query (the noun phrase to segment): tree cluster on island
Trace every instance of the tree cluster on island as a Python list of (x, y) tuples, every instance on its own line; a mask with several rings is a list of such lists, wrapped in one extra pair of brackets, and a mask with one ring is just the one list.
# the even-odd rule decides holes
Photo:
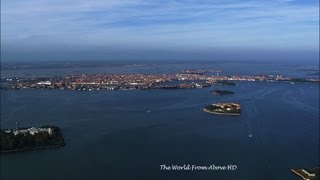
[(209, 91), (213, 94), (219, 95), (223, 95), (234, 94), (234, 92), (232, 91), (224, 90), (220, 90), (216, 89), (216, 90)]
[[(43, 126), (43, 128), (51, 128), (53, 133), (49, 134), (48, 132), (41, 132), (34, 134), (27, 133), (23, 134), (22, 133), (14, 135), (14, 129), (10, 130), (1, 130), (0, 137), (1, 140), (0, 147), (1, 152), (8, 152), (23, 151), (35, 149), (54, 147), (62, 146), (65, 145), (64, 140), (59, 127), (53, 126)], [(26, 129), (28, 128), (19, 128), (19, 130)]]

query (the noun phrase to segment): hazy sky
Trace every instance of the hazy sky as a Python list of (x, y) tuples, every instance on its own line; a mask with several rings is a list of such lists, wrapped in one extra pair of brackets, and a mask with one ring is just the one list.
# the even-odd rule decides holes
[(319, 0), (313, 0), (208, 0), (75, 0), (1, 0), (1, 52), (2, 60), (16, 60), (33, 59), (37, 60), (68, 59), (220, 59), (224, 58), (231, 59), (259, 58), (263, 59), (300, 58), (317, 58), (319, 50)]

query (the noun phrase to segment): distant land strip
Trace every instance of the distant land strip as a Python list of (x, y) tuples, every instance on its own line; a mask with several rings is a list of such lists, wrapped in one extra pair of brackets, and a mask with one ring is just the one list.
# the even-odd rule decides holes
[(225, 85), (223, 86), (235, 85), (234, 81), (248, 81), (253, 82), (257, 81), (280, 82), (290, 82), (291, 84), (298, 83), (320, 83), (319, 78), (298, 78), (286, 77), (282, 75), (249, 75), (243, 76), (239, 75), (227, 76), (208, 74), (216, 71), (212, 70), (187, 70), (174, 74), (86, 74), (62, 76), (46, 77), (22, 78), (9, 77), (1, 79), (1, 89), (49, 89), (72, 90), (81, 90), (85, 91), (100, 90), (104, 89), (109, 90), (135, 90), (140, 89), (144, 90), (149, 89), (178, 89), (201, 88), (208, 87), (212, 85)]

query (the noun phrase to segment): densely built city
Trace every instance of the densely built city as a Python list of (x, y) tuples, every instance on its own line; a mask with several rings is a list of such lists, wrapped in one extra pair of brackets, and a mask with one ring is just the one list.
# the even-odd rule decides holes
[[(182, 70), (178, 73), (174, 74), (90, 74), (70, 75), (62, 77), (58, 76), (51, 77), (23, 78), (5, 78), (1, 80), (1, 88), (6, 89), (44, 89), (77, 90), (89, 91), (106, 89), (104, 90), (126, 90), (149, 89), (160, 89), (199, 88), (208, 87), (213, 84), (234, 85), (234, 81), (268, 81), (289, 82), (293, 83), (298, 82), (304, 82), (319, 83), (319, 79), (313, 78), (292, 78), (281, 75), (245, 75), (247, 76), (235, 75), (231, 76), (219, 75), (220, 70)], [(212, 73), (218, 73), (213, 75)]]

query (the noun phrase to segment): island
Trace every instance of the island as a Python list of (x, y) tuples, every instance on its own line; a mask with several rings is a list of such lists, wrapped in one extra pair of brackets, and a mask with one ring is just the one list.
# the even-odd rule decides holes
[(33, 127), (23, 128), (7, 129), (1, 130), (0, 135), (1, 140), (0, 149), (1, 153), (15, 152), (33, 150), (38, 149), (53, 148), (63, 146), (65, 145), (64, 140), (59, 127), (53, 126), (43, 126), (41, 127)]
[(240, 110), (241, 108), (239, 104), (233, 103), (219, 103), (215, 104), (211, 104), (204, 107), (203, 110), (205, 112), (214, 114), (231, 115), (240, 115)]
[(319, 178), (319, 173), (320, 169), (318, 166), (317, 168), (309, 169), (291, 169), (292, 172), (298, 176), (302, 178), (300, 179), (309, 180), (318, 180)]
[(84, 91), (105, 90), (138, 90), (161, 89), (192, 89), (205, 88), (214, 85), (219, 85), (230, 86), (236, 85), (235, 82), (246, 81), (253, 82), (257, 81), (276, 82), (291, 82), (293, 85), (295, 82), (302, 83), (320, 83), (319, 78), (297, 78), (285, 77), (281, 75), (253, 75), (239, 76), (241, 75), (226, 76), (205, 74), (206, 72), (210, 72), (214, 70), (187, 70), (182, 72), (184, 73), (168, 74), (111, 74), (71, 74), (64, 76), (34, 77), (10, 77), (1, 78), (0, 85), (0, 89), (7, 90), (30, 89), (47, 89), (70, 90)]
[(234, 92), (226, 90), (214, 90), (210, 91), (212, 94), (219, 95), (225, 95), (234, 94)]

